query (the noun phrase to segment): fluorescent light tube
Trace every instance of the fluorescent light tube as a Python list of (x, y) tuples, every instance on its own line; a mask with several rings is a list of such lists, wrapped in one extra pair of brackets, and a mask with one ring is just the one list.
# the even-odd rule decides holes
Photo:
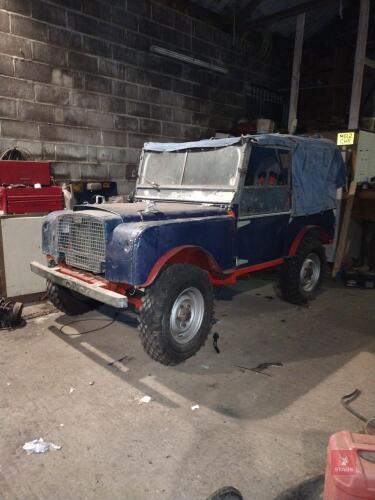
[(169, 57), (183, 62), (191, 64), (211, 70), (226, 74), (228, 73), (228, 69), (224, 67), (215, 65), (199, 59), (161, 47), (159, 46), (153, 45), (150, 47), (150, 51), (155, 53)]

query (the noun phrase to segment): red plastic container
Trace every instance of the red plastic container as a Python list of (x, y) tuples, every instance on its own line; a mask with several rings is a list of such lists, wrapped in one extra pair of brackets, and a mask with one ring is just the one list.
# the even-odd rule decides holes
[(50, 166), (49, 162), (28, 161), (6, 160), (0, 160), (0, 185), (9, 185), (16, 184), (33, 185), (38, 183), (44, 186), (50, 186), (51, 182)]
[(331, 436), (329, 440), (327, 455), (327, 462), (325, 478), (324, 496), (324, 500), (351, 500), (358, 499), (375, 500), (375, 436), (363, 434), (356, 434), (346, 431), (342, 431)]
[(0, 187), (0, 210), (7, 214), (41, 213), (64, 209), (64, 205), (63, 196), (61, 187), (55, 186), (45, 187), (37, 189), (29, 187), (23, 188), (8, 188)]

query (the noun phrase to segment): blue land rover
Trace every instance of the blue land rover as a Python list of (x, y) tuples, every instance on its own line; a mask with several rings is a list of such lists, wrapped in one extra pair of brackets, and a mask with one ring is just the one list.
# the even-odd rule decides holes
[(30, 265), (34, 272), (46, 278), (49, 297), (53, 304), (68, 315), (80, 314), (102, 303), (125, 309), (131, 303), (139, 312), (139, 327), (142, 344), (152, 358), (164, 364), (178, 364), (196, 353), (204, 343), (213, 324), (214, 304), (213, 287), (236, 283), (237, 277), (262, 269), (276, 267), (280, 268), (280, 286), (283, 298), (298, 305), (313, 297), (321, 283), (325, 262), (324, 246), (334, 238), (336, 190), (345, 184), (345, 168), (338, 150), (332, 142), (324, 139), (271, 134), (182, 143), (146, 143), (142, 152), (138, 179), (132, 203), (85, 205), (49, 214), (43, 224), (43, 251), (47, 256), (48, 266), (34, 262)]

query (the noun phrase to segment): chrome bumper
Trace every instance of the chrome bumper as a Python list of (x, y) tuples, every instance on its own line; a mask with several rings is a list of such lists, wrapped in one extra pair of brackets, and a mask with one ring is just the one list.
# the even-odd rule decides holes
[(30, 263), (30, 270), (38, 275), (59, 285), (69, 289), (87, 297), (117, 308), (128, 308), (128, 301), (127, 297), (116, 292), (105, 289), (99, 284), (90, 284), (71, 276), (59, 272), (59, 266), (51, 268), (34, 261)]

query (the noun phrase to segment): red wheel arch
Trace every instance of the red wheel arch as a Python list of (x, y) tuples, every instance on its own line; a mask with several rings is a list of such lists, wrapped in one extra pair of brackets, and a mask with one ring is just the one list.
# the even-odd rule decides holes
[(300, 231), (294, 239), (290, 247), (288, 255), (290, 257), (294, 256), (297, 252), (300, 245), (303, 239), (306, 235), (308, 233), (312, 230), (316, 230), (319, 232), (319, 236), (322, 243), (327, 244), (332, 242), (325, 230), (321, 227), (316, 225), (308, 225), (301, 229)]
[(151, 285), (163, 267), (166, 265), (181, 263), (191, 264), (211, 272), (222, 274), (222, 270), (213, 257), (206, 251), (200, 247), (192, 245), (186, 245), (182, 246), (176, 247), (168, 251), (158, 259), (152, 268), (145, 283), (139, 286), (142, 288)]

